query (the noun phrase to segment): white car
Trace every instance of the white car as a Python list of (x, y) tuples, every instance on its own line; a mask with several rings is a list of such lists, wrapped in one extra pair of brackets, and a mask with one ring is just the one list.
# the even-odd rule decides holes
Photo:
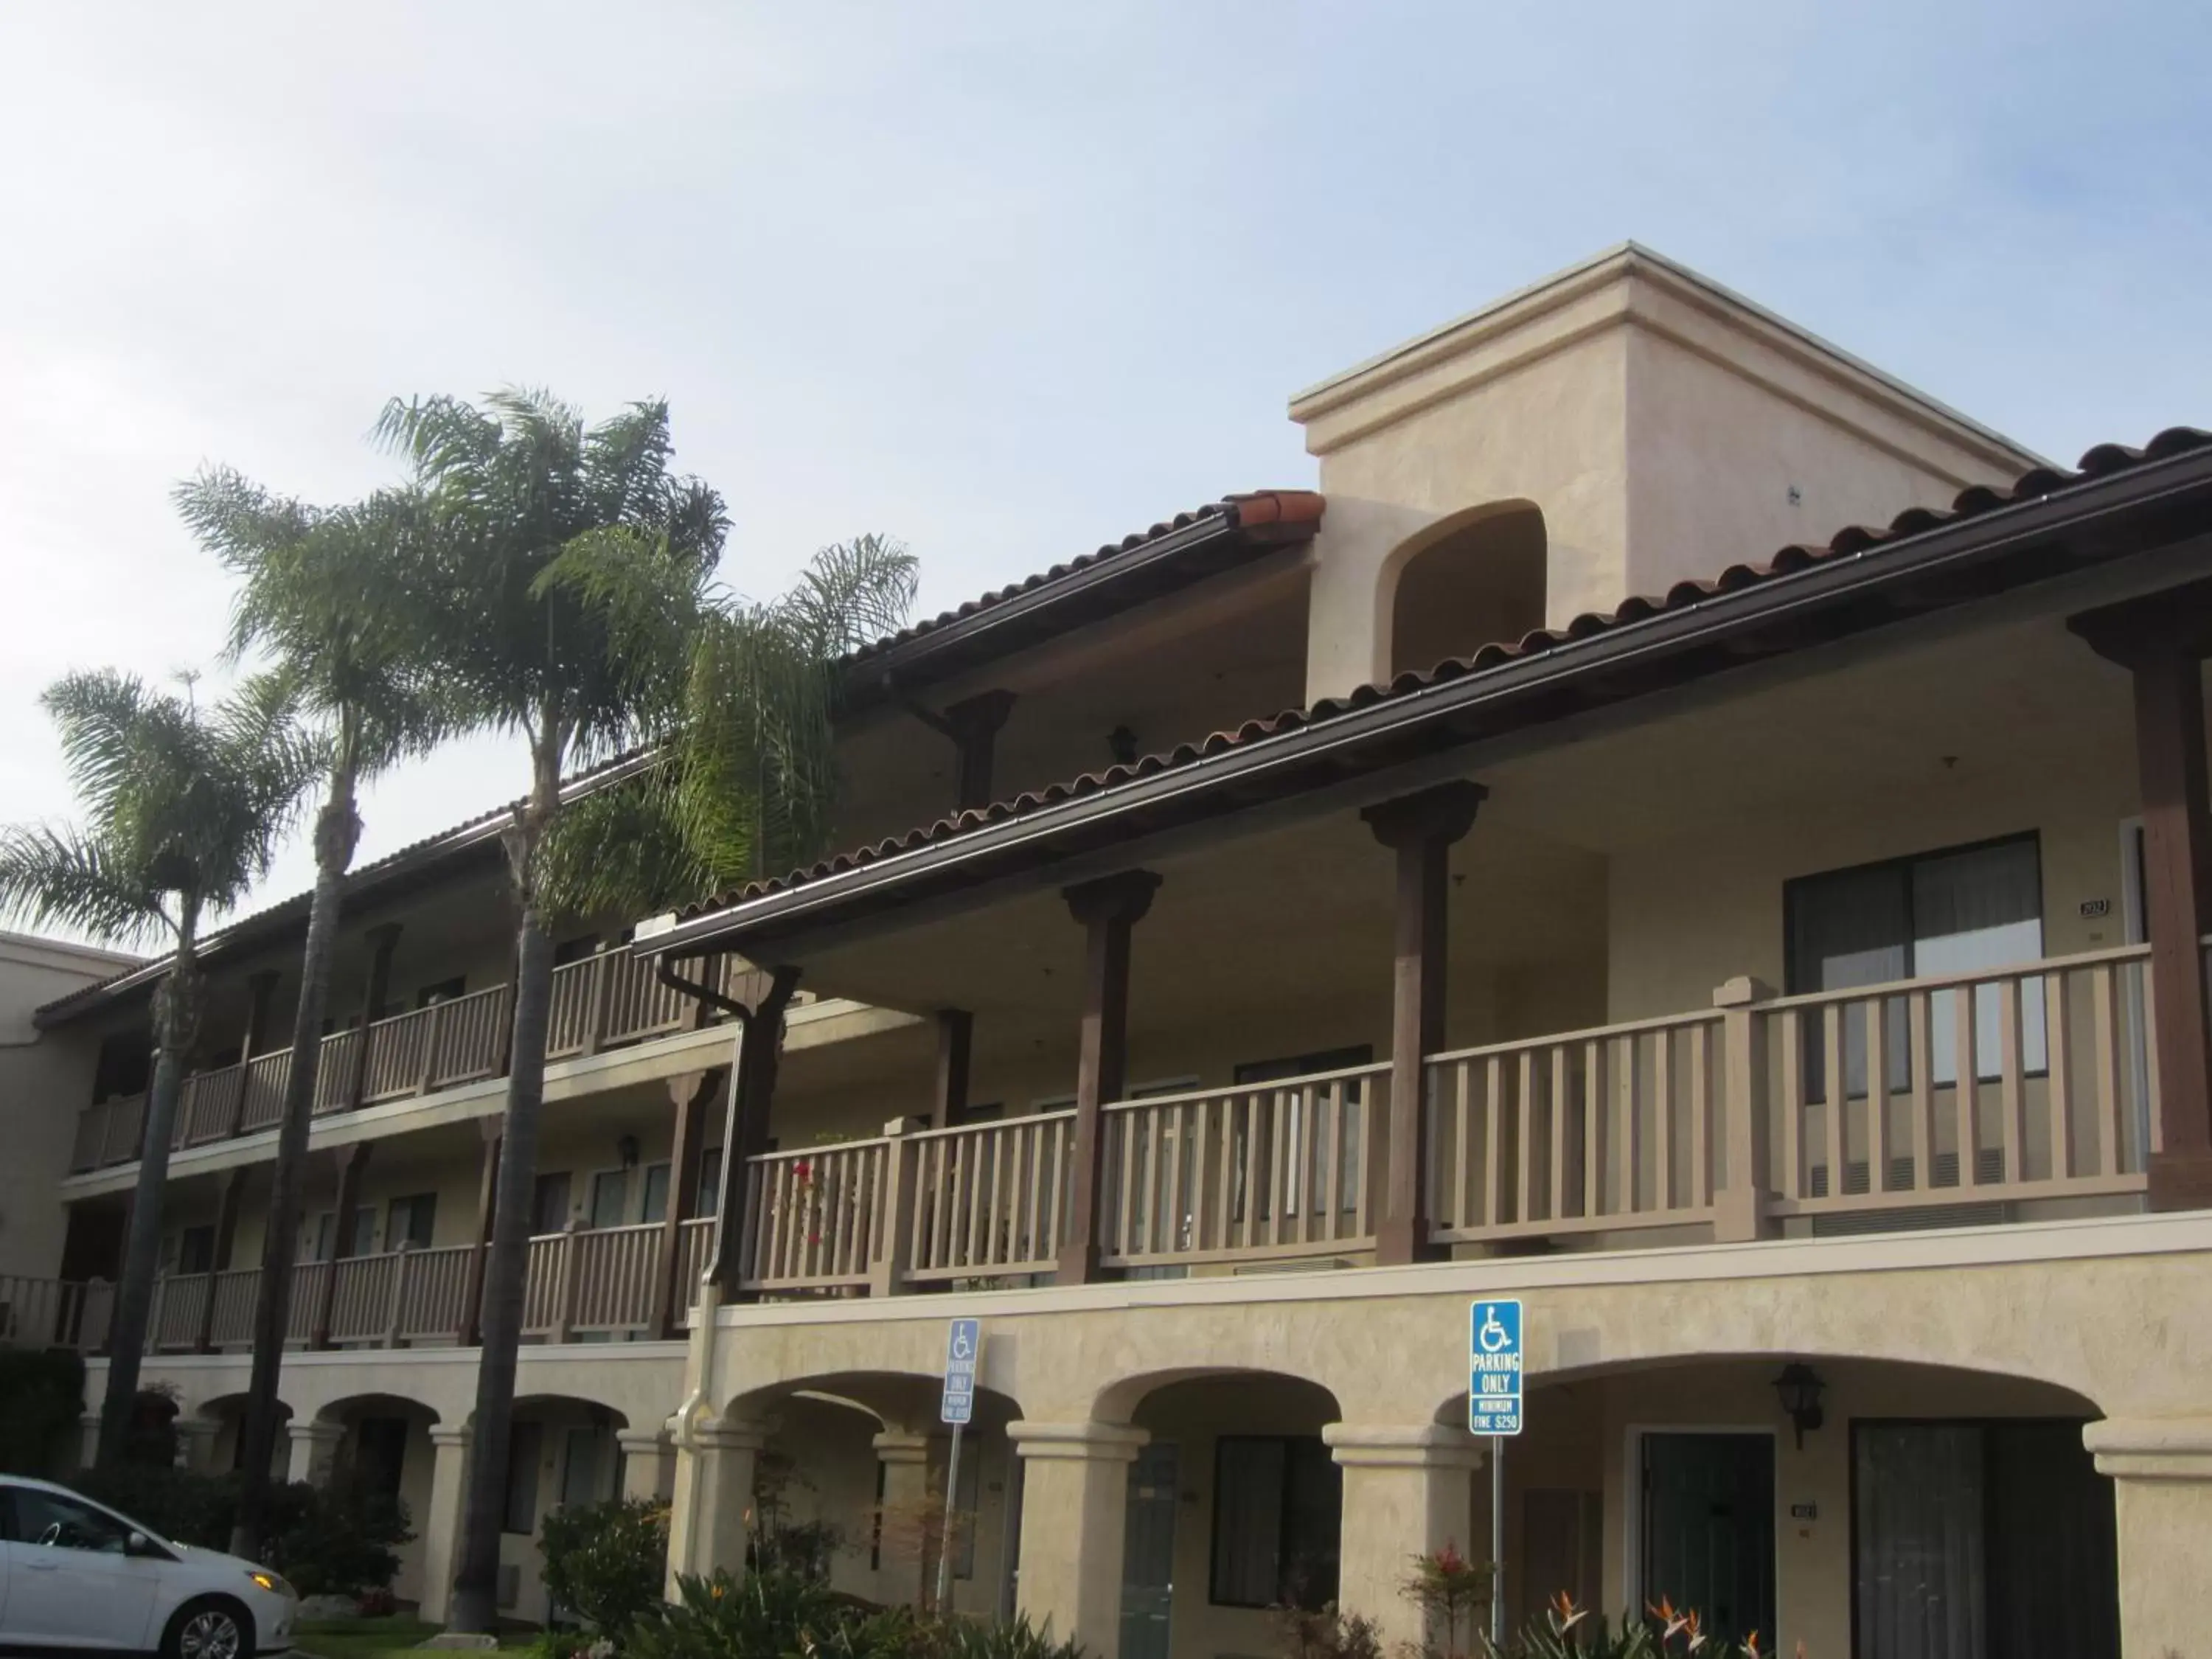
[(143, 1525), (58, 1485), (0, 1475), (0, 1649), (158, 1651), (167, 1659), (246, 1659), (289, 1648), (298, 1604), (297, 1595), (282, 1577), (250, 1560), (168, 1541)]

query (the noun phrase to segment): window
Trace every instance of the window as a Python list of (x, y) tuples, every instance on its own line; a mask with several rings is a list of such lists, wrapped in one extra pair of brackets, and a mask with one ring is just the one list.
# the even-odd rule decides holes
[(667, 1214), (672, 1171), (669, 1164), (663, 1163), (648, 1166), (645, 1169), (640, 1219), (647, 1224), (664, 1221)]
[[(1785, 886), (1788, 991), (1794, 994), (1844, 989), (1922, 976), (1971, 973), (2037, 960), (2043, 953), (2039, 842), (2033, 835), (1800, 878)], [(1930, 997), (1929, 1061), (1933, 1085), (1954, 1085), (1958, 1076), (1956, 991), (1941, 991)], [(1977, 1078), (1985, 1080), (2001, 1076), (1998, 994), (1993, 986), (1975, 991), (1973, 1021)], [(1887, 1002), (1883, 1037), (1888, 1087), (1892, 1092), (1911, 1087), (1908, 1006), (1900, 998)], [(2044, 1007), (2040, 981), (2022, 984), (2021, 1032), (2025, 1067), (2031, 1072), (2045, 1068)], [(1844, 1019), (1845, 1093), (1867, 1091), (1865, 1009), (1853, 1006)], [(1807, 1011), (1802, 1043), (1808, 1100), (1827, 1098), (1820, 1015)]]
[(720, 1196), (722, 1152), (720, 1147), (709, 1147), (702, 1152), (700, 1184), (692, 1218), (712, 1217), (718, 1212)]
[(150, 1052), (148, 1036), (143, 1031), (102, 1039), (97, 1054), (92, 1099), (94, 1103), (142, 1093), (147, 1089), (150, 1068)]
[(1851, 1426), (1854, 1652), (1867, 1659), (2000, 1659), (2001, 1656), (2064, 1655), (2067, 1659), (2116, 1659), (2119, 1652), (2116, 1530), (2112, 1486), (2082, 1446), (2080, 1421), (2001, 1420), (1939, 1422), (1855, 1421)]
[(533, 1231), (540, 1235), (559, 1232), (567, 1228), (570, 1217), (570, 1197), (571, 1178), (567, 1171), (538, 1176), (535, 1182), (533, 1210)]
[(116, 1517), (69, 1497), (33, 1487), (18, 1486), (6, 1489), (9, 1523), (6, 1534), (10, 1540), (21, 1545), (118, 1554), (125, 1553), (130, 1528)]
[(502, 1520), (503, 1532), (528, 1535), (534, 1533), (537, 1516), (540, 1460), (542, 1456), (544, 1425), (537, 1421), (515, 1421), (510, 1426), (507, 1480)]
[[(310, 1261), (331, 1261), (332, 1243), (336, 1231), (336, 1217), (332, 1212), (323, 1212), (312, 1218), (302, 1229), (302, 1258)], [(353, 1232), (347, 1256), (358, 1256), (374, 1253), (376, 1218), (374, 1204), (358, 1206), (353, 1213)]]
[(1217, 1443), (1210, 1600), (1216, 1605), (1258, 1607), (1281, 1605), (1317, 1609), (1337, 1597), (1341, 1495), (1340, 1474), (1318, 1436), (1276, 1437), (1223, 1436)]
[(406, 1248), (428, 1249), (432, 1245), (437, 1194), (430, 1193), (392, 1199), (387, 1213), (385, 1249), (388, 1251)]
[(553, 956), (553, 966), (556, 969), (590, 957), (598, 951), (599, 939), (596, 934), (586, 933), (561, 941), (556, 945)]
[(417, 993), (416, 1006), (418, 1010), (442, 1003), (459, 1000), (465, 993), (465, 976), (456, 976), (422, 987)]
[(629, 1184), (629, 1171), (624, 1169), (597, 1172), (592, 1177), (588, 1224), (594, 1229), (617, 1227), (624, 1224)]

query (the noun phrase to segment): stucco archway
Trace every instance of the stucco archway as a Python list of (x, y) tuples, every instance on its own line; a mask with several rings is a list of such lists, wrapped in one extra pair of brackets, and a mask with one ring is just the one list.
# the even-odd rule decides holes
[(1391, 676), (1425, 671), (1448, 658), (1468, 658), (1486, 643), (1513, 641), (1545, 625), (1547, 592), (1547, 544), (1544, 516), (1534, 502), (1509, 499), (1485, 504), (1448, 515), (1409, 538), (1386, 557), (1378, 574), (1377, 612), (1390, 620), (1387, 658)]

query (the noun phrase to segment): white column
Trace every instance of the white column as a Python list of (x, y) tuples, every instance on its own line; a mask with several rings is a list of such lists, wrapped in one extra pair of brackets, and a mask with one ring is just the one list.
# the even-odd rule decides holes
[(877, 1575), (877, 1599), (888, 1605), (922, 1606), (926, 1589), (933, 1592), (937, 1531), (942, 1518), (930, 1498), (931, 1438), (927, 1433), (888, 1429), (875, 1435), (872, 1443), (883, 1471), (881, 1510), (878, 1519), (881, 1564)]
[(435, 1425), (428, 1431), (434, 1450), (433, 1475), (427, 1513), (422, 1519), (423, 1546), (421, 1616), (430, 1623), (442, 1622), (446, 1615), (457, 1562), (466, 1492), (466, 1470), (472, 1430), (465, 1425)]
[(337, 1448), (345, 1432), (343, 1425), (319, 1421), (303, 1422), (295, 1419), (288, 1427), (289, 1457), (287, 1480), (294, 1483), (306, 1483), (319, 1487), (328, 1485), (332, 1471)]
[[(1448, 1543), (1472, 1557), (1474, 1473), (1484, 1462), (1483, 1444), (1462, 1429), (1434, 1424), (1413, 1426), (1335, 1424), (1324, 1425), (1322, 1434), (1343, 1474), (1338, 1603), (1377, 1620), (1386, 1651), (1395, 1651), (1401, 1643), (1443, 1644), (1445, 1632), (1425, 1632), (1421, 1614), (1401, 1594), (1413, 1555), (1432, 1553)], [(1464, 1651), (1473, 1646), (1471, 1631), (1461, 1629), (1455, 1650)]]
[(96, 1466), (101, 1414), (98, 1410), (81, 1413), (80, 1420), (82, 1437), (80, 1455), (80, 1468), (89, 1469)]
[(2100, 1472), (2115, 1480), (2122, 1651), (2130, 1659), (2197, 1653), (2205, 1641), (2208, 1611), (2208, 1562), (2212, 1562), (2212, 1417), (2178, 1419), (2120, 1419), (2087, 1424), (2082, 1436)]
[(744, 1570), (757, 1455), (765, 1443), (765, 1427), (758, 1423), (711, 1417), (690, 1424), (680, 1415), (669, 1420), (676, 1453), (672, 1506), (667, 1595), (676, 1598), (678, 1575), (707, 1576), (720, 1565), (738, 1575)]
[(621, 1496), (628, 1498), (668, 1499), (672, 1490), (674, 1448), (665, 1428), (618, 1431), (617, 1439), (623, 1458)]
[(1119, 1650), (1121, 1598), (1129, 1468), (1150, 1436), (1133, 1426), (1090, 1422), (1048, 1423), (1017, 1420), (1006, 1431), (1024, 1463), (1019, 1588), (1022, 1610), (1061, 1640), (1073, 1639), (1093, 1655), (1112, 1655)]

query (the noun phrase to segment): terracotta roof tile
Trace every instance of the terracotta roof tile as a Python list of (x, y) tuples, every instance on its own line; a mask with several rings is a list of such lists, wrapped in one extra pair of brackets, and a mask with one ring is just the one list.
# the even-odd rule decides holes
[(1978, 484), (1961, 490), (1948, 510), (1910, 507), (1884, 526), (1846, 526), (1824, 544), (1783, 546), (1764, 562), (1732, 564), (1711, 578), (1679, 581), (1661, 596), (1631, 596), (1609, 612), (1580, 614), (1561, 629), (1535, 630), (1516, 640), (1486, 642), (1464, 657), (1448, 658), (1425, 671), (1404, 672), (1385, 684), (1364, 684), (1345, 696), (1285, 711), (1164, 751), (922, 824), (901, 835), (842, 852), (777, 878), (757, 881), (690, 907), (680, 914), (686, 921), (969, 833), (978, 828), (1157, 775), (1232, 749), (1327, 721), (1339, 715), (1695, 604), (1713, 596), (1791, 575), (1838, 558), (1856, 555), (1948, 524), (2051, 494), (2066, 486), (2212, 445), (2212, 433), (2189, 426), (2166, 428), (2140, 448), (2108, 443), (2087, 450), (2072, 472), (2038, 465), (2003, 489)]

